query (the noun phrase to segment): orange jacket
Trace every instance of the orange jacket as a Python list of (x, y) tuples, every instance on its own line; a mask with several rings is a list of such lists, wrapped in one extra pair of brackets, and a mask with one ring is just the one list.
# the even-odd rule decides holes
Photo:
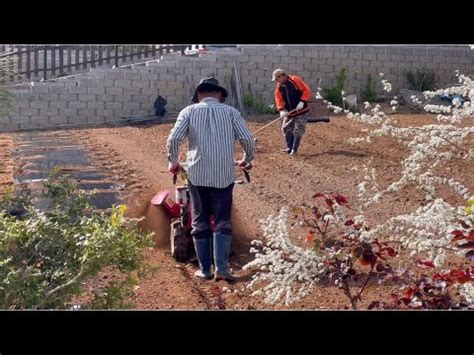
[(276, 106), (279, 111), (284, 110), (291, 111), (296, 108), (297, 104), (301, 101), (305, 103), (304, 104), (303, 109), (292, 114), (289, 116), (295, 116), (300, 115), (309, 111), (308, 102), (311, 96), (311, 90), (307, 84), (299, 77), (295, 75), (288, 75), (285, 85), (280, 85), (280, 83), (277, 83), (275, 91), (275, 100)]

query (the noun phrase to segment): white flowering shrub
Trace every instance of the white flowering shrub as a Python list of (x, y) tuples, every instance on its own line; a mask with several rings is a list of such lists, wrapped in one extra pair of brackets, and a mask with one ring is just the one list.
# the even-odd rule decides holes
[[(276, 303), (282, 298), (287, 305), (307, 295), (319, 278), (321, 273), (325, 272), (324, 257), (319, 256), (309, 249), (300, 247), (293, 244), (288, 234), (286, 224), (288, 211), (285, 207), (281, 209), (279, 216), (275, 217), (271, 216), (266, 219), (261, 221), (264, 234), (268, 241), (264, 247), (261, 241), (253, 241), (250, 252), (255, 254), (255, 259), (251, 262), (244, 266), (244, 269), (254, 268), (258, 270), (252, 277), (254, 279), (246, 286), (251, 290), (260, 283), (266, 283), (263, 287), (252, 294), (259, 295), (263, 294), (267, 303)], [(261, 248), (256, 250), (255, 246)]]
[[(307, 248), (296, 246), (288, 235), (286, 228), (287, 209), (283, 209), (279, 217), (275, 219), (270, 217), (263, 222), (267, 243), (255, 242), (261, 248), (252, 250), (257, 258), (245, 267), (257, 269), (248, 288), (255, 289), (254, 295), (263, 294), (267, 302), (288, 304), (305, 296), (321, 280), (327, 278), (340, 288), (355, 310), (372, 275), (382, 272), (381, 281), (403, 280), (404, 284), (399, 294), (392, 295), (391, 302), (375, 301), (368, 308), (470, 308), (474, 298), (472, 282), (474, 278), (474, 268), (462, 269), (465, 258), (474, 259), (474, 243), (473, 194), (462, 182), (450, 177), (445, 171), (446, 163), (454, 159), (472, 161), (474, 156), (474, 149), (466, 149), (465, 142), (474, 132), (473, 124), (460, 123), (473, 117), (474, 83), (469, 77), (457, 74), (461, 85), (451, 88), (424, 93), (427, 99), (440, 94), (459, 95), (452, 102), (452, 106), (437, 106), (419, 102), (426, 112), (436, 113), (439, 123), (412, 127), (402, 127), (392, 118), (381, 111), (380, 105), (371, 106), (369, 102), (364, 103), (368, 114), (345, 112), (347, 118), (370, 125), (371, 129), (365, 138), (358, 137), (349, 139), (349, 144), (369, 143), (380, 137), (392, 137), (408, 148), (409, 154), (401, 163), (401, 177), (390, 183), (387, 188), (381, 188), (377, 182), (377, 170), (368, 163), (363, 168), (364, 176), (357, 186), (359, 203), (355, 216), (350, 219), (346, 218), (342, 208), (346, 206), (347, 199), (341, 195), (316, 194), (313, 198), (325, 200), (326, 208), (316, 205), (303, 205), (293, 215), (292, 227), (308, 227)], [(367, 226), (365, 214), (368, 207), (383, 204), (386, 196), (400, 191), (409, 185), (414, 186), (425, 194), (425, 202), (417, 210), (390, 218), (377, 225)], [(452, 205), (438, 195), (441, 185), (466, 202), (468, 207)], [(369, 267), (365, 284), (355, 292), (350, 286), (350, 280), (360, 274), (360, 265)], [(451, 271), (446, 266), (446, 259), (459, 260), (459, 268), (455, 268), (451, 262)], [(459, 287), (460, 298), (455, 299), (448, 290), (452, 287)], [(390, 259), (406, 264), (396, 269), (390, 266)], [(390, 92), (393, 86), (383, 78), (382, 83), (385, 91)], [(345, 110), (328, 102), (323, 102), (337, 113)], [(394, 112), (399, 105), (396, 95), (390, 103)]]

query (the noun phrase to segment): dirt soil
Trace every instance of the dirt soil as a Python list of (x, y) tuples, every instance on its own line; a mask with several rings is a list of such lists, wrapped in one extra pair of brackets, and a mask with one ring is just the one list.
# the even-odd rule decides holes
[(13, 168), (14, 167), (12, 153), (14, 145), (13, 144), (13, 140), (11, 135), (4, 134), (0, 134), (0, 201), (1, 201), (6, 189), (7, 188), (13, 185)]
[[(401, 177), (401, 162), (410, 152), (395, 140), (387, 137), (373, 139), (372, 143), (360, 143), (354, 147), (347, 143), (347, 138), (364, 136), (365, 125), (352, 122), (340, 116), (333, 116), (330, 124), (320, 123), (309, 123), (298, 156), (290, 157), (280, 151), (284, 143), (277, 124), (261, 132), (258, 136), (258, 146), (254, 169), (251, 173), (252, 183), (235, 186), (233, 215), (234, 233), (232, 266), (239, 279), (235, 285), (229, 285), (224, 282), (207, 282), (194, 279), (192, 274), (196, 268), (195, 264), (179, 264), (172, 259), (169, 252), (169, 219), (162, 210), (149, 204), (151, 197), (163, 188), (174, 192), (171, 176), (167, 171), (166, 150), (166, 139), (173, 125), (169, 124), (139, 127), (109, 128), (76, 131), (78, 135), (89, 149), (97, 165), (112, 178), (121, 181), (127, 188), (124, 197), (130, 207), (130, 214), (137, 216), (147, 215), (147, 220), (143, 226), (155, 232), (157, 247), (146, 252), (147, 262), (159, 267), (154, 276), (141, 280), (133, 301), (139, 309), (211, 309), (215, 308), (240, 309), (302, 308), (307, 309), (343, 309), (348, 307), (347, 300), (339, 289), (326, 286), (316, 287), (314, 292), (303, 300), (290, 306), (264, 304), (262, 299), (250, 296), (250, 291), (243, 289), (251, 277), (251, 271), (242, 271), (240, 267), (250, 260), (249, 251), (251, 239), (263, 239), (258, 220), (278, 213), (282, 206), (296, 206), (304, 201), (309, 201), (315, 192), (336, 192), (346, 195), (354, 205), (357, 201), (357, 185), (364, 175), (362, 167), (371, 161), (371, 166), (376, 168), (378, 183), (382, 189)], [(424, 203), (424, 195), (411, 185), (396, 193), (390, 195), (383, 205), (374, 205), (369, 212), (372, 223), (377, 223), (396, 215), (414, 211)], [(452, 176), (473, 191), (474, 181), (468, 178), (474, 171), (474, 164), (459, 160), (452, 160), (446, 164)], [(380, 286), (374, 285), (365, 294), (361, 307), (366, 307), (371, 301), (398, 290), (399, 285)], [(429, 115), (394, 115), (400, 125), (419, 125), (437, 122)], [(248, 127), (253, 131), (266, 124), (260, 118), (249, 117)], [(463, 204), (462, 200), (450, 193), (441, 191), (450, 203)], [(317, 115), (326, 114), (318, 111)]]
[[(156, 192), (165, 189), (174, 192), (171, 176), (167, 170), (166, 141), (173, 124), (146, 126), (76, 130), (75, 134), (88, 149), (95, 166), (114, 181), (124, 183), (123, 197), (128, 205), (130, 216), (147, 216), (141, 227), (155, 233), (156, 247), (146, 251), (146, 261), (159, 269), (152, 276), (141, 279), (132, 301), (139, 309), (342, 309), (348, 308), (348, 301), (340, 289), (325, 285), (319, 286), (306, 298), (290, 306), (268, 305), (260, 298), (252, 296), (245, 286), (251, 279), (252, 272), (241, 270), (242, 265), (251, 260), (249, 253), (251, 239), (264, 239), (259, 221), (269, 215), (276, 215), (282, 206), (297, 206), (304, 201), (310, 201), (313, 194), (319, 192), (336, 192), (347, 196), (352, 207), (358, 204), (357, 187), (364, 175), (363, 166), (369, 163), (376, 169), (379, 188), (385, 188), (401, 177), (401, 163), (409, 154), (409, 150), (394, 139), (386, 137), (373, 139), (371, 143), (362, 142), (354, 146), (347, 143), (348, 138), (366, 136), (363, 130), (370, 127), (348, 120), (341, 116), (332, 116), (330, 123), (308, 123), (298, 156), (292, 157), (280, 151), (284, 143), (277, 124), (257, 134), (257, 153), (250, 184), (236, 185), (234, 191), (233, 224), (234, 228), (233, 251), (231, 266), (239, 279), (235, 284), (230, 285), (223, 281), (218, 282), (197, 280), (192, 276), (197, 264), (181, 264), (174, 261), (169, 252), (169, 218), (163, 210), (148, 203)], [(378, 223), (398, 214), (412, 212), (424, 204), (424, 194), (411, 185), (398, 192), (386, 197), (383, 204), (375, 204), (367, 214), (371, 216), (370, 223)], [(474, 192), (473, 163), (457, 159), (445, 163), (451, 176)], [(382, 286), (374, 284), (364, 293), (360, 308), (365, 308), (374, 300), (387, 300), (386, 296), (399, 289), (399, 285)], [(394, 115), (400, 125), (417, 125), (437, 123), (432, 115)], [(260, 117), (248, 117), (248, 126), (252, 132), (264, 125)], [(463, 201), (451, 193), (441, 190), (442, 195), (451, 203), (462, 205)], [(0, 172), (0, 179), (11, 179), (11, 171), (7, 162)], [(2, 136), (0, 142), (5, 153), (11, 148), (11, 140)], [(474, 140), (471, 136), (468, 149), (474, 147)], [(326, 112), (312, 112), (319, 116)], [(305, 231), (300, 230), (301, 235), (306, 235)]]

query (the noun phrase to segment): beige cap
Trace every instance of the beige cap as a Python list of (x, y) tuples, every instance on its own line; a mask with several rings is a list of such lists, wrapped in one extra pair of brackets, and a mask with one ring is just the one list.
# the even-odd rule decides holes
[(277, 69), (273, 71), (272, 77), (272, 81), (275, 81), (277, 77), (283, 74), (287, 74), (286, 73), (283, 69)]

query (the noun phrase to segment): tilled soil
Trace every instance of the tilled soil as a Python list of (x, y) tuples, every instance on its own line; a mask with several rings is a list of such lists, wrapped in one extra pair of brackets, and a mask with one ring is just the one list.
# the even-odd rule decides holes
[(14, 169), (12, 153), (14, 145), (13, 144), (13, 139), (11, 135), (4, 134), (0, 134), (0, 201), (1, 201), (6, 189), (7, 188), (12, 186), (13, 182), (13, 167)]
[[(376, 169), (378, 185), (382, 190), (401, 177), (401, 163), (409, 154), (409, 150), (394, 139), (389, 137), (373, 138), (371, 143), (363, 142), (353, 146), (347, 142), (348, 138), (365, 137), (368, 126), (350, 121), (341, 116), (333, 116), (330, 123), (309, 123), (297, 157), (291, 157), (281, 151), (284, 145), (278, 123), (257, 134), (257, 154), (250, 184), (235, 185), (234, 192), (233, 223), (234, 228), (233, 253), (230, 265), (239, 279), (232, 286), (223, 281), (218, 282), (197, 280), (192, 275), (196, 268), (195, 263), (181, 264), (174, 261), (169, 252), (169, 218), (163, 210), (148, 203), (157, 191), (166, 189), (173, 193), (174, 189), (171, 176), (167, 170), (166, 141), (173, 124), (149, 126), (76, 130), (75, 134), (87, 148), (96, 167), (113, 181), (122, 183), (125, 188), (122, 196), (129, 206), (130, 216), (147, 216), (142, 224), (143, 228), (154, 232), (157, 247), (146, 251), (146, 262), (158, 268), (154, 275), (141, 279), (132, 300), (138, 309), (343, 309), (348, 308), (348, 301), (339, 288), (322, 284), (303, 300), (289, 306), (265, 304), (261, 298), (250, 295), (251, 291), (244, 288), (251, 279), (252, 272), (241, 270), (241, 266), (252, 259), (249, 251), (251, 239), (263, 239), (259, 221), (268, 216), (277, 214), (282, 206), (297, 206), (318, 192), (343, 194), (348, 197), (350, 206), (355, 210), (358, 203), (358, 185), (365, 174), (363, 167), (367, 164)], [(374, 204), (368, 211), (369, 223), (379, 223), (396, 215), (413, 212), (424, 203), (424, 193), (410, 185), (397, 192), (385, 197), (382, 203)], [(470, 178), (474, 171), (474, 164), (460, 159), (454, 159), (444, 164), (451, 176), (473, 191), (474, 180)], [(387, 300), (390, 293), (398, 290), (400, 285), (378, 285), (374, 282), (364, 294), (360, 307), (365, 309), (372, 300)], [(392, 115), (401, 126), (437, 123), (432, 115)], [(441, 187), (440, 192), (448, 202), (460, 205), (464, 203), (461, 198)], [(250, 119), (248, 125), (252, 132), (263, 126), (266, 122), (255, 122)], [(302, 230), (294, 230), (294, 238), (306, 233)], [(474, 141), (472, 137), (465, 148), (472, 148)], [(239, 179), (245, 179), (237, 173)]]
[[(146, 226), (155, 232), (158, 247), (147, 252), (147, 262), (158, 266), (158, 271), (153, 278), (142, 279), (133, 300), (138, 308), (152, 309), (165, 308), (192, 309), (211, 309), (215, 308), (238, 309), (266, 308), (343, 309), (348, 307), (347, 299), (338, 288), (324, 285), (315, 288), (314, 292), (303, 300), (290, 306), (265, 304), (260, 297), (251, 296), (245, 286), (251, 279), (251, 271), (244, 271), (239, 268), (252, 258), (248, 253), (250, 240), (264, 238), (258, 222), (264, 217), (277, 214), (282, 206), (296, 206), (305, 201), (309, 201), (315, 192), (335, 192), (348, 196), (351, 205), (357, 204), (357, 185), (364, 175), (363, 166), (369, 164), (376, 169), (379, 187), (384, 188), (401, 177), (401, 163), (409, 154), (408, 149), (394, 139), (386, 137), (373, 139), (371, 143), (363, 142), (353, 146), (347, 143), (347, 139), (353, 137), (365, 137), (364, 130), (370, 127), (347, 120), (341, 116), (334, 116), (330, 123), (309, 123), (298, 156), (290, 157), (279, 150), (284, 146), (278, 123), (258, 134), (258, 149), (250, 184), (236, 185), (234, 192), (234, 208), (233, 212), (234, 234), (232, 266), (239, 279), (235, 285), (197, 280), (191, 274), (197, 269), (195, 264), (181, 265), (172, 259), (168, 250), (169, 220), (165, 213), (158, 208), (149, 205), (150, 198), (163, 188), (173, 192), (172, 178), (167, 171), (166, 148), (166, 139), (173, 125), (169, 124), (147, 127), (108, 128), (78, 131), (78, 135), (89, 148), (96, 164), (127, 186), (126, 200), (129, 204), (132, 215), (148, 215)], [(369, 211), (370, 223), (378, 223), (398, 214), (412, 212), (424, 203), (424, 194), (410, 185), (400, 191), (386, 197), (383, 204), (374, 204)], [(452, 177), (458, 180), (470, 189), (474, 189), (474, 181), (468, 177), (474, 172), (474, 164), (455, 159), (446, 163)], [(386, 299), (389, 294), (399, 289), (399, 284), (384, 286), (374, 284), (365, 292), (360, 307), (365, 308), (372, 300)], [(432, 115), (393, 115), (400, 126), (436, 123)], [(459, 197), (441, 188), (441, 193), (451, 203), (463, 204)], [(253, 132), (266, 123), (249, 121), (248, 126)]]

